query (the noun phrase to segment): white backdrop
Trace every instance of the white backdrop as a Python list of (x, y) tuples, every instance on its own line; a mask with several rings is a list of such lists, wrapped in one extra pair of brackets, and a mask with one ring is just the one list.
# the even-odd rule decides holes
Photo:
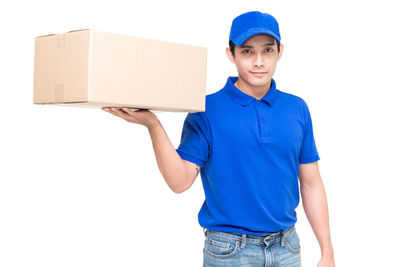
[[(244, 12), (254, 10), (267, 12), (277, 17), (285, 50), (274, 75), (278, 89), (300, 96), (308, 103), (312, 116), (317, 147), (321, 158), (319, 164), (328, 197), (332, 238), (337, 266), (393, 266), (398, 264), (398, 216), (400, 199), (398, 191), (399, 179), (399, 80), (400, 58), (399, 19), (395, 1), (248, 1), (16, 1), (0, 6), (1, 37), (0, 48), (0, 117), (0, 266), (201, 266), (204, 235), (196, 217), (204, 199), (200, 175), (190, 189), (182, 194), (175, 194), (168, 187), (158, 169), (148, 131), (144, 126), (127, 122), (99, 109), (73, 107), (32, 105), (34, 42), (36, 36), (86, 28), (208, 47), (207, 95), (223, 88), (228, 76), (238, 74), (225, 55), (232, 18)], [(299, 202), (297, 228), (302, 248), (302, 266), (316, 266), (320, 256), (320, 248)], [(175, 148), (179, 145), (183, 123), (187, 113), (157, 112), (158, 116)]]

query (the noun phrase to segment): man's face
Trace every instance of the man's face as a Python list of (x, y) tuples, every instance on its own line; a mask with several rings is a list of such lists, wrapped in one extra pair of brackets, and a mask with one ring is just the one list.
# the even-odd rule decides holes
[(244, 82), (253, 87), (265, 87), (270, 81), (275, 71), (276, 65), (282, 55), (283, 47), (281, 43), (279, 55), (278, 53), (276, 40), (272, 36), (265, 34), (257, 34), (248, 39), (239, 47), (235, 46), (235, 56), (234, 58), (228, 46), (226, 53), (231, 62), (235, 64), (240, 78)]

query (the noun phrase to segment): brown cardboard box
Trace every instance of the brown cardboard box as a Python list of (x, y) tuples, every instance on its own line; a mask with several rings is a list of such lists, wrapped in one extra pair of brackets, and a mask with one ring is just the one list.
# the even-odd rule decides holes
[(106, 106), (140, 108), (153, 110), (191, 112), (205, 111), (207, 48), (190, 45), (147, 39), (124, 35), (103, 32), (87, 29), (35, 37), (34, 88), (33, 104), (61, 104), (98, 107)]

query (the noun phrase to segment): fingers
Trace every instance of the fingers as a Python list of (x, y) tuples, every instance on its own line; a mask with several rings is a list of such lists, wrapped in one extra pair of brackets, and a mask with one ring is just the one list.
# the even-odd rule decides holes
[(110, 112), (111, 111), (111, 107), (102, 107), (101, 109), (107, 112)]
[(115, 107), (102, 107), (101, 109), (110, 113), (114, 113), (119, 111), (119, 108)]
[(125, 112), (131, 115), (134, 115), (134, 111), (133, 111), (130, 109), (126, 107), (124, 107), (120, 109), (116, 107), (102, 107), (101, 109), (104, 111), (110, 112), (117, 111), (122, 109)]
[(136, 113), (128, 108), (124, 107), (121, 109), (128, 114), (132, 116), (136, 115), (134, 114)]
[(120, 117), (128, 121), (133, 121), (131, 120), (133, 119), (129, 120), (130, 119), (130, 115), (127, 113), (117, 108), (111, 107), (113, 108), (106, 108), (102, 109), (112, 114), (113, 115)]

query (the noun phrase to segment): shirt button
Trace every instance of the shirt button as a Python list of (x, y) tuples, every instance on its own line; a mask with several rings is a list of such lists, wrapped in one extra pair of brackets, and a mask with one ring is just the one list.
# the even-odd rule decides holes
[(260, 119), (261, 124), (263, 121), (263, 119)]
[(261, 102), (257, 101), (256, 104), (259, 105), (260, 103)]

